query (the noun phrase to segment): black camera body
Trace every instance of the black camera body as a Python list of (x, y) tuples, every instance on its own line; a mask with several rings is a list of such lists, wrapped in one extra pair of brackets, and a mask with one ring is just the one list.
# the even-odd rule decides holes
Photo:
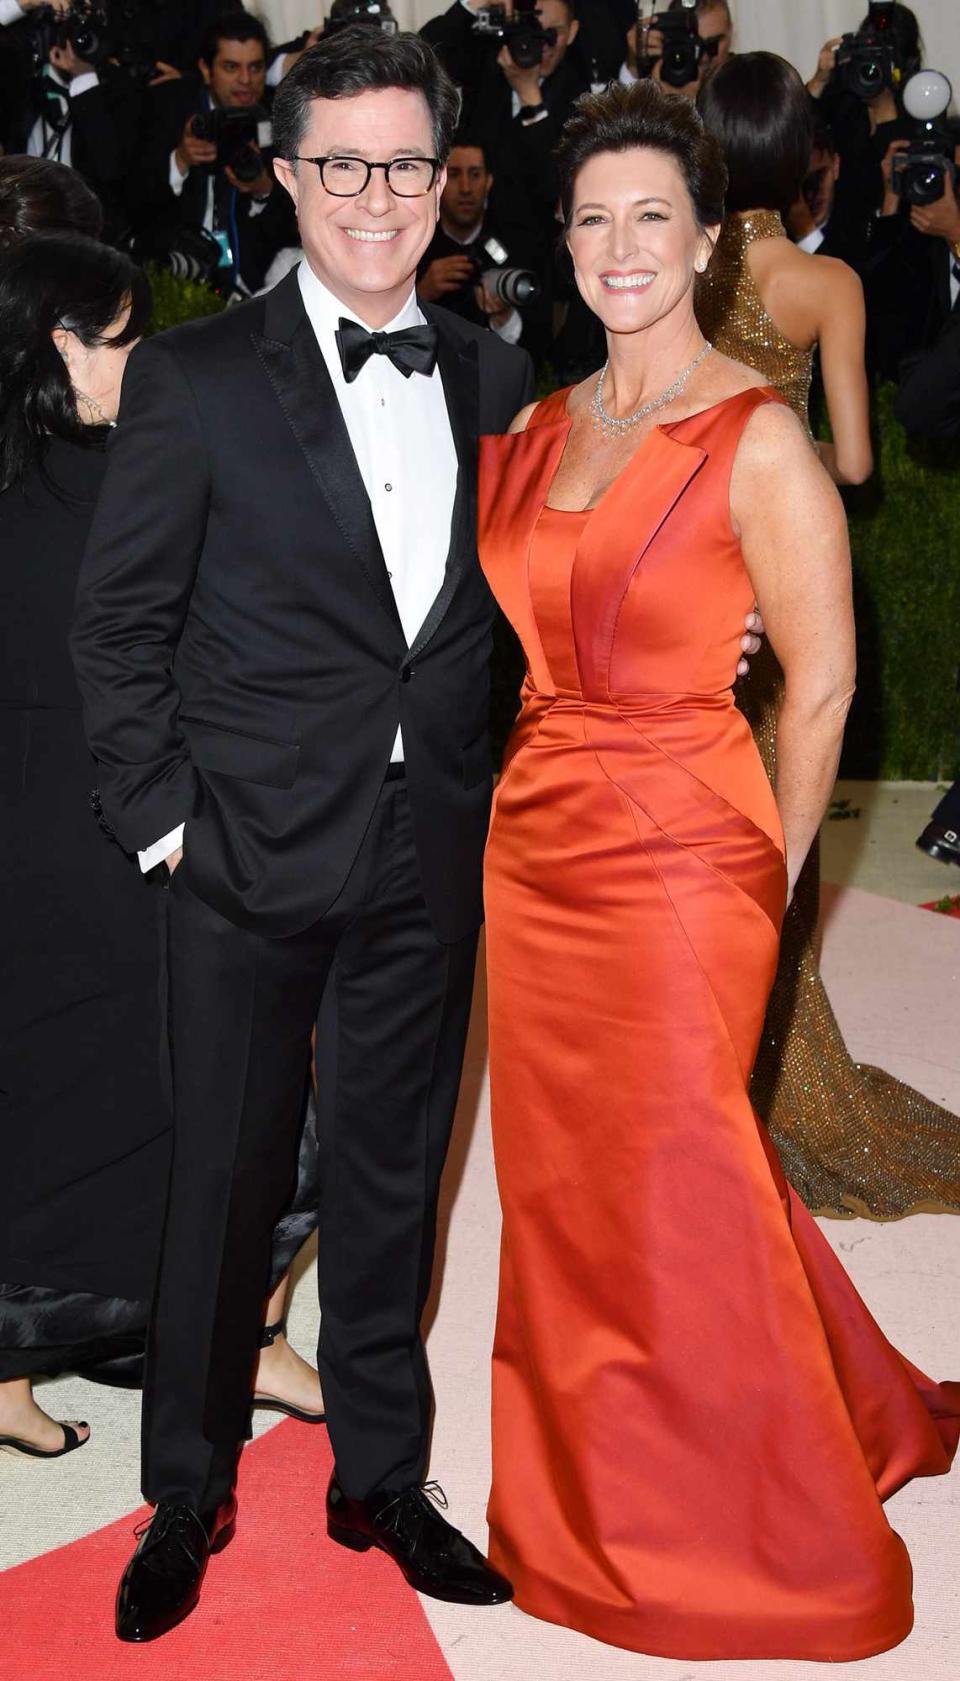
[(508, 17), (505, 5), (495, 4), (478, 8), (473, 28), (474, 34), (489, 39), (496, 39), (506, 46), (512, 60), (519, 69), (531, 69), (540, 65), (548, 48), (556, 44), (558, 38), (557, 29), (543, 27), (535, 11), (535, 0), (517, 0), (513, 16)]
[(326, 36), (346, 27), (373, 27), (388, 35), (398, 34), (398, 25), (386, 0), (335, 0), (323, 32)]
[(113, 50), (108, 17), (104, 9), (88, 0), (74, 0), (68, 10), (60, 12), (45, 4), (33, 13), (34, 30), (33, 47), (34, 58), (39, 62), (46, 61), (52, 47), (71, 46), (79, 59), (97, 66), (101, 65)]
[(844, 34), (837, 52), (835, 72), (839, 88), (868, 103), (885, 91), (894, 91), (903, 80), (904, 67), (900, 59), (894, 27), (894, 22), (898, 0), (871, 0), (867, 20), (861, 32)]
[(191, 125), (193, 134), (199, 139), (215, 144), (217, 148), (216, 167), (230, 167), (239, 180), (247, 182), (255, 180), (263, 168), (262, 149), (269, 145), (271, 136), (269, 116), (262, 105), (248, 107), (213, 107), (208, 111), (195, 115)]
[(511, 265), (506, 248), (494, 236), (467, 249), (474, 266), (476, 278), (502, 305), (520, 308), (536, 300), (541, 292), (540, 280), (534, 271)]
[(650, 23), (650, 28), (658, 31), (663, 39), (663, 49), (659, 60), (661, 81), (664, 85), (674, 88), (683, 88), (699, 79), (704, 46), (699, 34), (696, 5), (696, 0), (678, 9), (655, 14)]
[(925, 134), (910, 144), (908, 149), (895, 153), (891, 161), (891, 189), (913, 206), (928, 206), (944, 198), (947, 178), (955, 188), (957, 177), (952, 136), (948, 132), (939, 130), (934, 133)]
[(74, 0), (67, 11), (59, 12), (47, 4), (30, 14), (34, 22), (33, 56), (38, 68), (47, 60), (52, 47), (70, 45), (81, 60), (100, 68), (108, 59), (131, 78), (143, 82), (148, 81), (156, 74), (156, 57), (144, 37), (143, 21), (137, 0), (116, 0), (109, 7), (105, 0)]

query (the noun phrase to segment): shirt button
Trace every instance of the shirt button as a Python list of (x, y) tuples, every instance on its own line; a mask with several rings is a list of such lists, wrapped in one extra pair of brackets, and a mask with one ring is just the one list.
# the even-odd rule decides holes
[(385, 491), (391, 492), (393, 488), (392, 484), (388, 482), (384, 486)]

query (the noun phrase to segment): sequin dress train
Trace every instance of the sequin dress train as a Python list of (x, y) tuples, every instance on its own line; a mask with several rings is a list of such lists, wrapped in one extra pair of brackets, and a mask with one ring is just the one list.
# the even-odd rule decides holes
[[(894, 1220), (919, 1211), (960, 1212), (960, 1118), (880, 1069), (855, 1063), (847, 1050), (819, 973), (816, 943), (820, 885), (819, 854), (815, 846), (802, 873), (783, 930), (780, 961), (753, 1076), (751, 1097), (769, 1127), (788, 1179), (814, 1212)], [(707, 274), (698, 283), (697, 312), (702, 329), (720, 351), (760, 371), (808, 426), (808, 402), (813, 356), (784, 338), (765, 310), (747, 262), (748, 247), (758, 239), (786, 237), (780, 217), (770, 211), (754, 211), (727, 218)], [(737, 701), (748, 718), (769, 776), (774, 775), (776, 726), (783, 676), (766, 642), (747, 680), (738, 686)]]

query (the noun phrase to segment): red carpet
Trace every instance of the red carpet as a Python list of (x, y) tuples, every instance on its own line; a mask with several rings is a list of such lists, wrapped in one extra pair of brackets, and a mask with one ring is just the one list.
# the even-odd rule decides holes
[(242, 1460), (237, 1537), (210, 1565), (200, 1606), (184, 1624), (159, 1642), (139, 1647), (121, 1645), (113, 1635), (113, 1606), (118, 1578), (134, 1544), (132, 1526), (147, 1514), (146, 1508), (74, 1543), (0, 1574), (0, 1678), (4, 1681), (64, 1681), (156, 1681), (182, 1677), (206, 1681), (415, 1681), (453, 1681), (417, 1597), (380, 1553), (356, 1555), (328, 1542), (323, 1517), (324, 1496), (331, 1463), (326, 1432), (286, 1421), (249, 1446)]

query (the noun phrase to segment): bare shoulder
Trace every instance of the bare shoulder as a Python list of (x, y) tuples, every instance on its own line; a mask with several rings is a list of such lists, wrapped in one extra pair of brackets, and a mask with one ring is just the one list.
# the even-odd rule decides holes
[(709, 372), (708, 381), (704, 381), (704, 395), (708, 386), (713, 400), (719, 402), (751, 389), (762, 389), (769, 383), (758, 370), (734, 359), (715, 349), (707, 364)]
[(791, 277), (795, 297), (802, 298), (815, 313), (820, 322), (843, 313), (852, 314), (863, 308), (863, 285), (857, 273), (846, 263), (838, 258), (816, 254), (811, 255), (792, 249), (794, 264)]
[(820, 523), (846, 522), (842, 501), (816, 450), (794, 411), (784, 403), (772, 401), (759, 406), (748, 418), (738, 443), (731, 476), (730, 501), (735, 528), (742, 534), (744, 526), (795, 526), (798, 530), (807, 527), (811, 518)]

